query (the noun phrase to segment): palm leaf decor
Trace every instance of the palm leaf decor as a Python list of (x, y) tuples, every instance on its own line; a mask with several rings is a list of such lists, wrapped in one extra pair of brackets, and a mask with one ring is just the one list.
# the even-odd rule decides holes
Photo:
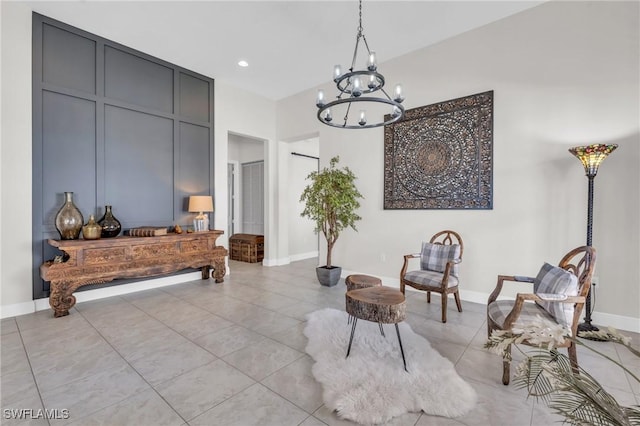
[[(526, 357), (519, 365), (515, 372), (514, 383), (516, 387), (526, 389), (529, 396), (545, 404), (554, 412), (564, 417), (566, 423), (572, 425), (623, 426), (640, 425), (640, 406), (621, 406), (614, 397), (603, 388), (594, 377), (581, 367), (574, 371), (568, 357), (556, 351), (556, 345), (563, 343), (564, 339), (571, 339), (577, 344), (607, 359), (621, 368), (634, 380), (640, 384), (640, 379), (619, 362), (587, 345), (583, 341), (562, 333), (558, 330), (546, 329), (544, 334), (535, 328), (540, 326), (541, 322), (535, 322), (531, 325), (520, 327), (517, 333), (494, 331), (485, 345), (489, 350), (510, 359), (510, 351), (504, 349), (511, 345), (516, 345), (524, 340), (538, 339), (539, 348), (525, 353)], [(610, 341), (624, 346), (634, 354), (640, 357), (640, 351), (631, 346), (629, 338), (610, 328), (606, 331), (588, 332), (580, 333), (580, 337), (589, 337), (593, 339)]]

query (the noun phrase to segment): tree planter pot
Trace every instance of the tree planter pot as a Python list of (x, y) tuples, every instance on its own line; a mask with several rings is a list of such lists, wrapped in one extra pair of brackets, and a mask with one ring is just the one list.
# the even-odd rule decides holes
[(321, 285), (330, 287), (335, 286), (338, 282), (340, 278), (341, 274), (341, 267), (333, 266), (330, 269), (325, 266), (321, 266), (316, 268), (317, 277)]

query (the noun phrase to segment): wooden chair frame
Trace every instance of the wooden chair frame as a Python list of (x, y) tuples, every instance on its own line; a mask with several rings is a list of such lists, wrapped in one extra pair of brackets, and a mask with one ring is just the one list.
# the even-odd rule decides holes
[[(572, 273), (578, 277), (578, 295), (569, 297), (559, 303), (574, 303), (574, 310), (571, 327), (572, 336), (577, 336), (577, 330), (580, 318), (591, 284), (591, 280), (596, 260), (596, 252), (594, 248), (589, 246), (582, 246), (574, 249), (565, 255), (559, 262), (558, 266)], [(513, 308), (507, 316), (502, 326), (492, 321), (488, 314), (488, 308), (491, 303), (496, 301), (503, 287), (504, 282), (533, 283), (534, 279), (530, 277), (507, 275), (498, 275), (497, 285), (489, 297), (487, 304), (487, 315), (488, 337), (495, 330), (511, 330), (518, 319), (524, 305), (525, 301), (543, 301), (534, 293), (517, 293), (516, 299)], [(578, 366), (576, 345), (572, 340), (566, 339), (563, 347), (567, 347), (569, 359), (575, 372)], [(510, 361), (503, 359), (503, 374), (502, 381), (504, 385), (508, 385), (510, 381)], [(525, 340), (522, 344), (530, 344)], [(511, 351), (510, 345), (506, 350)]]
[(403, 294), (405, 293), (405, 286), (409, 286), (427, 292), (427, 303), (431, 303), (431, 292), (441, 293), (442, 303), (442, 322), (446, 324), (447, 318), (446, 314), (447, 310), (448, 295), (453, 293), (458, 311), (462, 313), (462, 308), (457, 285), (449, 287), (450, 270), (456, 264), (461, 263), (464, 249), (463, 241), (459, 234), (451, 230), (444, 230), (437, 233), (431, 238), (429, 242), (435, 244), (442, 244), (446, 245), (457, 244), (460, 246), (460, 254), (458, 259), (447, 262), (442, 281), (439, 286), (431, 286), (412, 282), (404, 278), (408, 268), (410, 259), (416, 258), (420, 258), (420, 253), (409, 254), (404, 256), (404, 263), (400, 273), (400, 289)]

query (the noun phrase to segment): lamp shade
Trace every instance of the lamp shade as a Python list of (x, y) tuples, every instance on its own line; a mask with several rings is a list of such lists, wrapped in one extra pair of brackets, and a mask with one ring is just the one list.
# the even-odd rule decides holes
[(213, 207), (213, 203), (212, 196), (190, 196), (189, 201), (188, 212), (212, 212), (214, 211)]
[(586, 176), (594, 176), (597, 174), (598, 168), (604, 159), (619, 146), (616, 144), (591, 144), (593, 145), (574, 147), (569, 149), (569, 152), (578, 158), (582, 163), (585, 169)]

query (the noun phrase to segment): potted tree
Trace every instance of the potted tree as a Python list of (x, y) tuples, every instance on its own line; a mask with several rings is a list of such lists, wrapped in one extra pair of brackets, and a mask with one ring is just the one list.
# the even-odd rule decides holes
[(362, 218), (355, 213), (360, 206), (358, 199), (363, 197), (354, 184), (356, 177), (348, 167), (336, 168), (340, 158), (336, 156), (330, 160), (330, 167), (310, 173), (307, 178), (312, 181), (304, 190), (299, 201), (306, 203), (301, 216), (310, 218), (315, 224), (315, 233), (322, 232), (327, 242), (327, 254), (326, 265), (316, 268), (318, 279), (322, 285), (333, 286), (338, 283), (341, 273), (341, 267), (332, 265), (332, 250), (340, 234), (345, 228), (350, 227), (357, 231), (354, 223)]

